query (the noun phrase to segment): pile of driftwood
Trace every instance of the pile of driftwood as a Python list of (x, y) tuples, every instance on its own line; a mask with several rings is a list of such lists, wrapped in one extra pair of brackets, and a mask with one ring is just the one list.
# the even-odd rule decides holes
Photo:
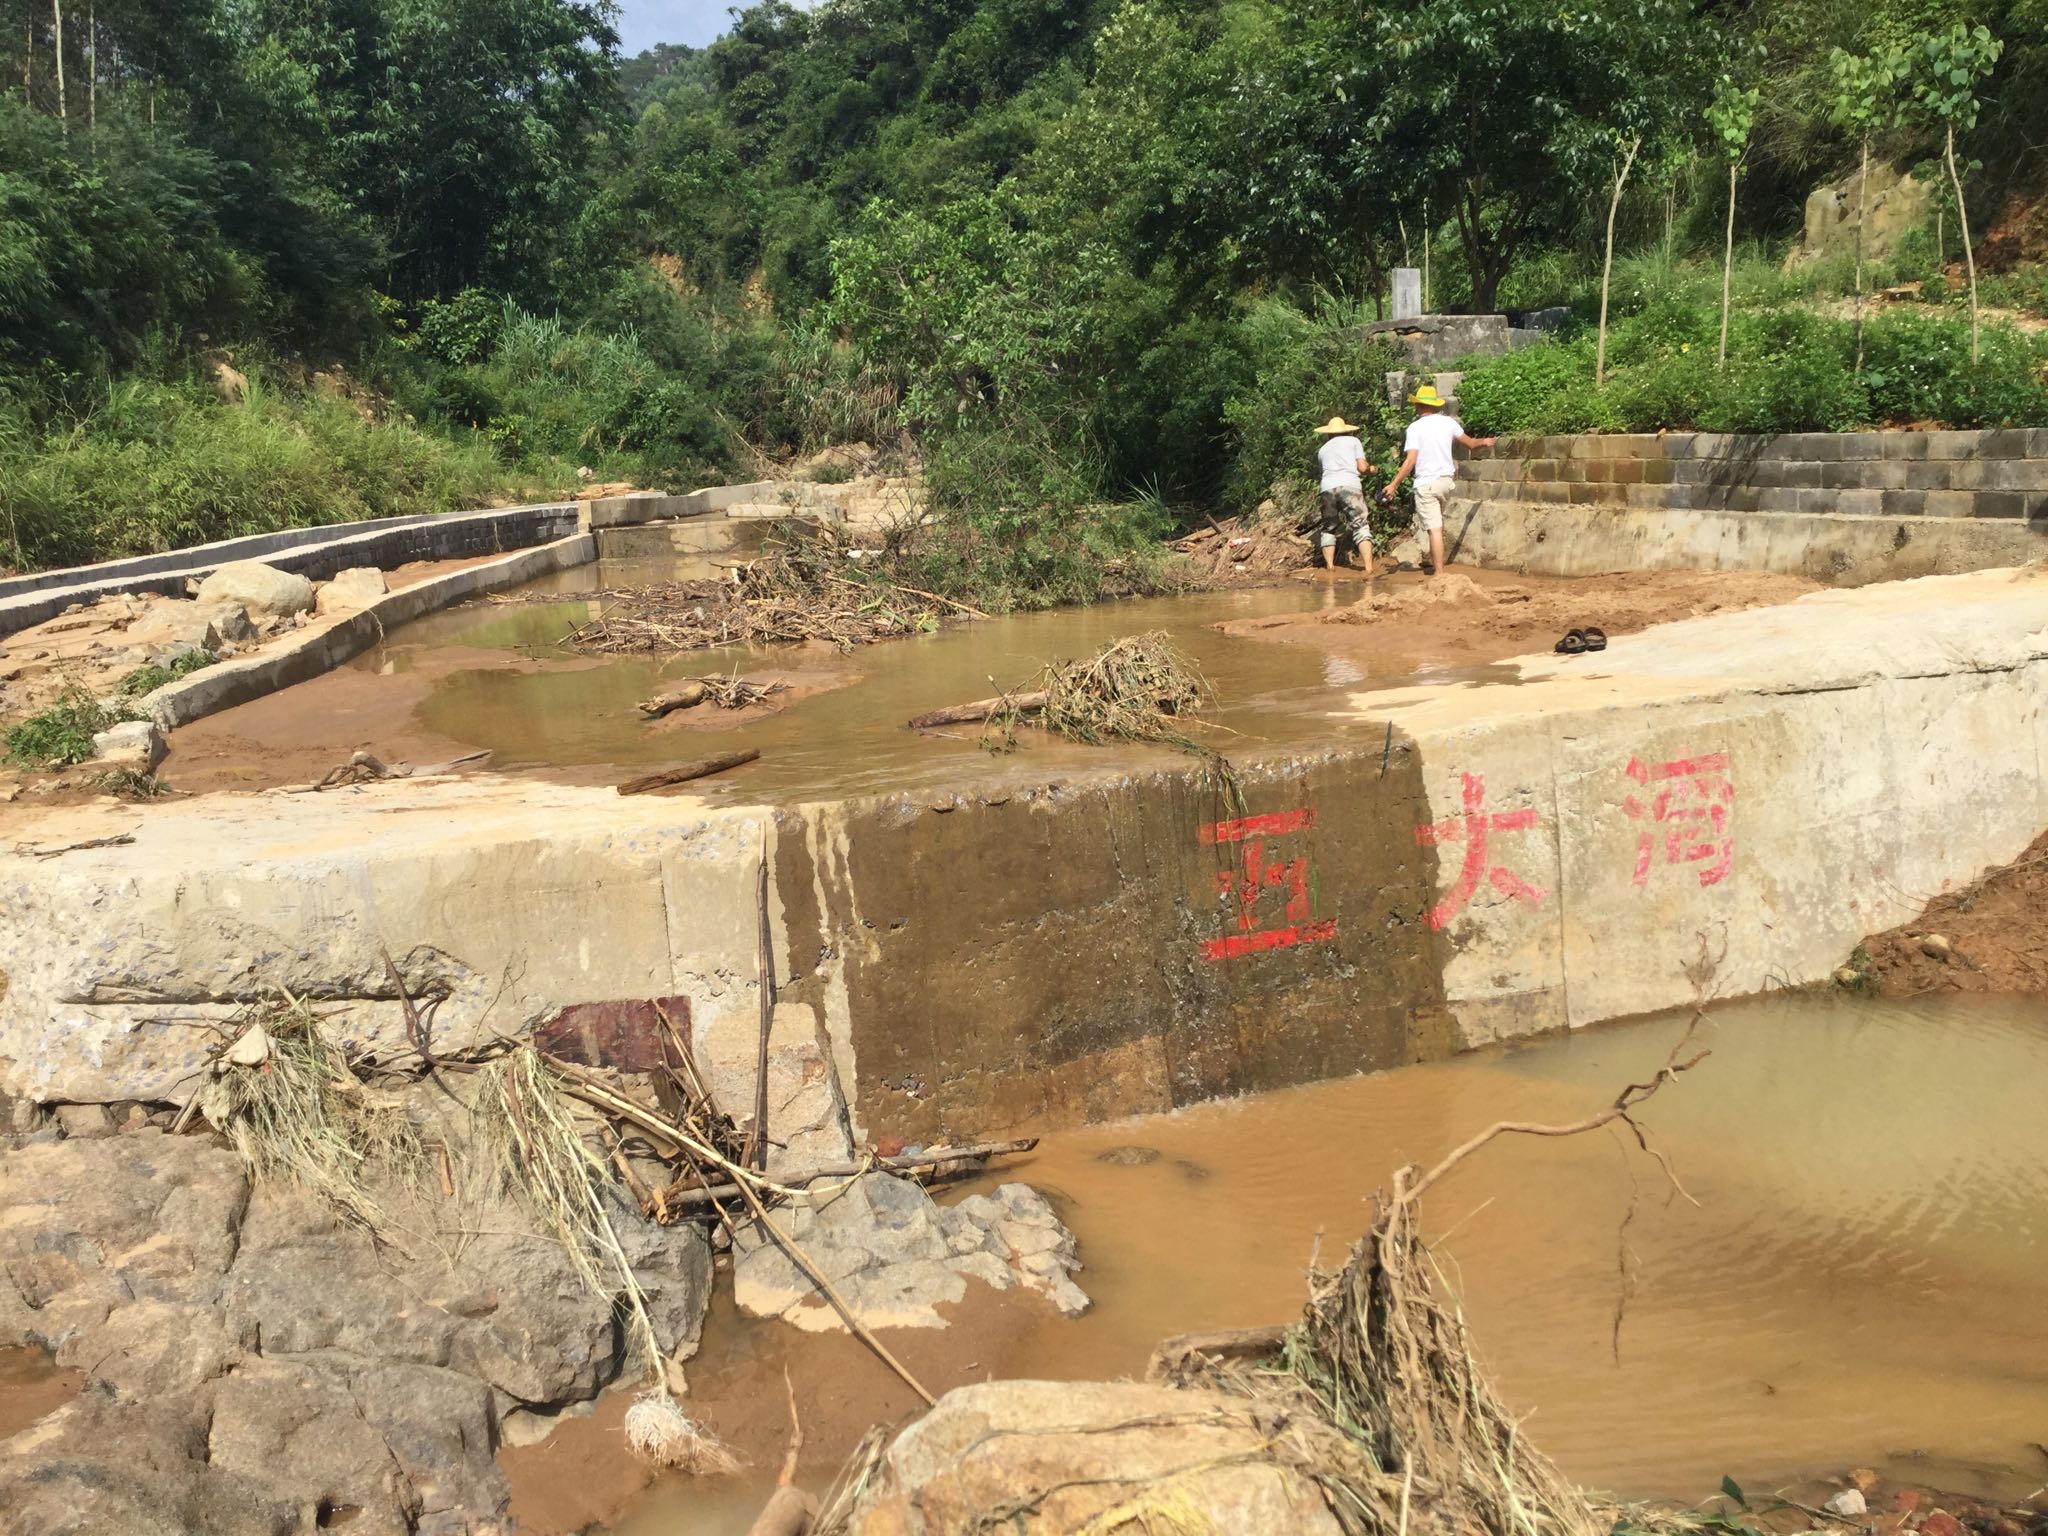
[(879, 640), (933, 630), (949, 616), (988, 617), (978, 609), (946, 597), (904, 585), (854, 559), (833, 530), (817, 529), (781, 544), (754, 561), (732, 568), (728, 580), (670, 582), (600, 594), (610, 605), (559, 643), (583, 654), (640, 654), (673, 652), (737, 644), (770, 644), (824, 641), (844, 650)]
[(723, 709), (741, 709), (760, 703), (788, 690), (788, 685), (779, 681), (759, 682), (735, 676), (699, 676), (688, 679), (665, 692), (640, 701), (637, 707), (648, 718), (657, 719), (707, 703)]
[(983, 745), (993, 751), (1013, 750), (1019, 725), (1037, 725), (1069, 739), (1099, 746), (1113, 741), (1156, 742), (1207, 755), (1187, 733), (1188, 720), (1213, 700), (1212, 691), (1197, 666), (1162, 632), (1115, 639), (1085, 659), (1049, 663), (1035, 680), (1037, 686), (926, 712), (906, 722), (911, 730), (930, 730), (958, 723), (984, 723)]
[(1206, 525), (1173, 542), (1172, 548), (1194, 563), (1205, 586), (1220, 587), (1260, 582), (1304, 566), (1310, 558), (1310, 544), (1297, 519), (1280, 512), (1273, 502), (1265, 502), (1249, 517), (1210, 518)]

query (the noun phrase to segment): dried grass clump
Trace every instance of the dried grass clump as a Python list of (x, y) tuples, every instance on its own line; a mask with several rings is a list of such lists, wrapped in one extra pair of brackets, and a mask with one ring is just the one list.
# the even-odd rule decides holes
[(628, 1444), (656, 1465), (705, 1472), (731, 1472), (739, 1465), (728, 1450), (687, 1416), (668, 1391), (666, 1366), (641, 1287), (611, 1219), (610, 1194), (615, 1187), (609, 1166), (584, 1138), (556, 1075), (537, 1050), (521, 1045), (482, 1069), (473, 1108), (474, 1140), (486, 1172), (501, 1189), (517, 1190), (551, 1228), (584, 1283), (597, 1295), (615, 1298), (623, 1313), (630, 1347), (641, 1356), (648, 1384), (627, 1414)]
[(249, 1007), (236, 1021), (235, 1039), (217, 1061), (215, 1078), (201, 1092), (199, 1106), (209, 1123), (224, 1133), (256, 1179), (294, 1183), (328, 1205), (343, 1220), (384, 1241), (396, 1233), (384, 1200), (368, 1180), (371, 1168), (399, 1187), (417, 1187), (426, 1174), (426, 1152), (416, 1127), (401, 1107), (358, 1080), (342, 1048), (327, 1036), (309, 1002), (285, 994), (276, 1002)]

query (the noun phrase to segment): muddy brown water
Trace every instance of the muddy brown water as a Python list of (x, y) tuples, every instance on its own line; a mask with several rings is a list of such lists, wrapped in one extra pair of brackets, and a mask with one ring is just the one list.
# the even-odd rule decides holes
[[(1339, 654), (1224, 635), (1214, 625), (1352, 604), (1363, 589), (1356, 580), (1305, 580), (1257, 590), (1116, 602), (958, 625), (841, 654), (828, 646), (726, 647), (669, 657), (577, 656), (559, 642), (603, 608), (578, 590), (659, 578), (661, 569), (610, 562), (558, 574), (521, 592), (522, 602), (469, 604), (408, 624), (345, 668), (183, 728), (166, 774), (181, 790), (252, 786), (324, 771), (357, 747), (421, 763), (487, 748), (494, 772), (534, 772), (578, 782), (609, 782), (615, 769), (663, 766), (743, 745), (761, 749), (760, 762), (693, 786), (692, 793), (786, 802), (816, 796), (896, 791), (1008, 776), (1042, 778), (1102, 766), (1099, 750), (1022, 731), (1023, 749), (1003, 759), (983, 751), (976, 725), (920, 735), (903, 728), (916, 713), (1029, 685), (1046, 662), (1085, 655), (1121, 635), (1165, 630), (1202, 668), (1219, 698), (1200, 737), (1224, 753), (1336, 742), (1371, 725), (1332, 717), (1359, 686), (1513, 676), (1493, 663), (1505, 650), (1474, 641), (1447, 622), (1372, 635), (1371, 644)], [(794, 690), (775, 712), (693, 709), (650, 724), (634, 705), (688, 675), (736, 673), (761, 681), (786, 680)], [(1125, 765), (1170, 760), (1164, 749), (1128, 749)], [(1529, 580), (1474, 573), (1489, 584)], [(1380, 584), (1419, 582), (1407, 573)]]
[[(1714, 1054), (1642, 1112), (1698, 1206), (1672, 1195), (1659, 1170), (1606, 1131), (1568, 1141), (1507, 1140), (1439, 1186), (1427, 1212), (1480, 1351), (1532, 1435), (1579, 1481), (1624, 1496), (1706, 1497), (1725, 1473), (1758, 1488), (1867, 1463), (1893, 1478), (2018, 1500), (2048, 1482), (2048, 1344), (2048, 1119), (2038, 1107), (2048, 1072), (2048, 998), (1947, 997), (1910, 1003), (1785, 997), (1717, 1008), (1701, 1031)], [(1281, 1321), (1297, 1308), (1311, 1251), (1332, 1262), (1367, 1222), (1369, 1195), (1398, 1161), (1432, 1159), (1496, 1118), (1579, 1119), (1660, 1064), (1684, 1021), (1661, 1018), (1480, 1052), (1447, 1061), (1058, 1134), (1001, 1172), (1049, 1190), (1079, 1238), (1093, 1311), (1070, 1322), (1041, 1307), (962, 1327), (959, 1339), (922, 1335), (914, 1363), (936, 1389), (993, 1375), (1065, 1379), (1137, 1376), (1158, 1339), (1182, 1330)], [(607, 1527), (620, 1536), (716, 1536), (744, 1530), (768, 1489), (786, 1428), (781, 1369), (789, 1365), (810, 1427), (800, 1481), (821, 1486), (861, 1421), (908, 1412), (908, 1396), (852, 1346), (742, 1319), (721, 1307), (691, 1372), (694, 1407), (765, 1469), (715, 1486), (660, 1480)], [(585, 1479), (602, 1467), (617, 1430), (595, 1428)], [(1625, 1215), (1630, 1289), (1616, 1344)], [(1124, 1146), (1158, 1153), (1147, 1161), (1101, 1156)]]

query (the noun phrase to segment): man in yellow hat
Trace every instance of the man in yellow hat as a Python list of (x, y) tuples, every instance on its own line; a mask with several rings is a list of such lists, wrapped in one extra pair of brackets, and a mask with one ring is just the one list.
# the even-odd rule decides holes
[(1433, 575), (1442, 576), (1446, 563), (1442, 528), (1444, 512), (1455, 478), (1454, 444), (1470, 448), (1494, 446), (1496, 438), (1474, 438), (1467, 434), (1458, 419), (1445, 411), (1446, 403), (1433, 385), (1424, 384), (1408, 397), (1417, 414), (1405, 432), (1403, 464), (1381, 495), (1390, 500), (1405, 477), (1414, 474), (1417, 519), (1428, 538)]
[(1321, 474), (1317, 539), (1324, 567), (1335, 570), (1338, 538), (1347, 533), (1355, 546), (1366, 575), (1371, 577), (1373, 565), (1368, 508), (1363, 494), (1362, 475), (1374, 472), (1374, 466), (1365, 458), (1358, 428), (1337, 414), (1314, 430), (1325, 439), (1318, 453)]

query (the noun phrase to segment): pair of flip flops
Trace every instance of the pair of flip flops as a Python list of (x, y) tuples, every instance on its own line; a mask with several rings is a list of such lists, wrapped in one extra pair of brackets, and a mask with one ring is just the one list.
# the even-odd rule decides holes
[(1571, 655), (1605, 650), (1608, 642), (1605, 632), (1597, 627), (1587, 627), (1582, 629), (1571, 629), (1554, 647), (1557, 653)]

